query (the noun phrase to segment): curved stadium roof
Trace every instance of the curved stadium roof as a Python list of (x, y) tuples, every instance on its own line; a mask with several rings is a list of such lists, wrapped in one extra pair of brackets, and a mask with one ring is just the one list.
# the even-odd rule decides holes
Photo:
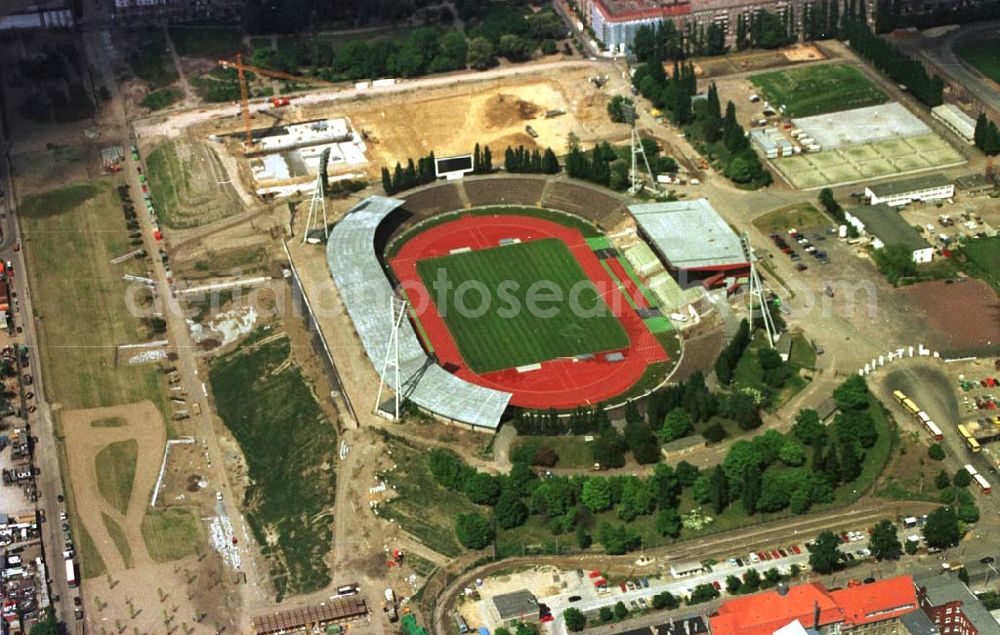
[[(374, 196), (363, 201), (351, 209), (330, 233), (326, 251), (327, 263), (339, 293), (356, 329), (366, 353), (380, 376), (388, 348), (390, 330), (388, 304), (393, 291), (375, 251), (375, 233), (382, 221), (392, 212), (403, 204), (403, 200)], [(399, 333), (399, 349), (401, 396), (430, 411), (449, 419), (485, 428), (497, 428), (512, 394), (472, 384), (446, 371), (425, 353), (409, 320), (404, 320)], [(395, 376), (390, 372), (384, 379), (395, 390)]]

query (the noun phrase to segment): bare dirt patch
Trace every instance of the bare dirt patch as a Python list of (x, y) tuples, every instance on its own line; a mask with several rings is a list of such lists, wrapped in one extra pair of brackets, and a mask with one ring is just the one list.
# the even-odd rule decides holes
[(963, 350), (1000, 344), (1000, 299), (987, 283), (973, 279), (968, 279), (962, 282), (934, 281), (917, 284), (905, 289), (905, 294), (926, 313), (930, 324), (951, 348)]
[[(78, 505), (74, 517), (85, 526), (107, 568), (107, 574), (87, 581), (85, 587), (86, 619), (94, 633), (113, 625), (133, 626), (143, 632), (170, 632), (176, 628), (185, 633), (209, 633), (231, 624), (225, 616), (231, 612), (234, 601), (227, 589), (217, 556), (203, 552), (171, 563), (156, 563), (149, 555), (142, 531), (142, 521), (148, 508), (165, 444), (165, 429), (160, 413), (150, 401), (96, 409), (65, 411), (60, 416), (67, 449), (67, 465)], [(135, 479), (127, 512), (123, 514), (102, 498), (98, 490), (94, 459), (98, 452), (110, 443), (134, 439), (138, 447)], [(122, 529), (132, 561), (127, 564), (107, 529), (102, 514), (112, 519)], [(114, 417), (125, 424), (112, 427), (94, 427), (91, 423)], [(196, 468), (193, 464), (186, 469), (174, 456), (172, 472), (190, 472)], [(192, 463), (198, 457), (198, 446), (190, 446)]]

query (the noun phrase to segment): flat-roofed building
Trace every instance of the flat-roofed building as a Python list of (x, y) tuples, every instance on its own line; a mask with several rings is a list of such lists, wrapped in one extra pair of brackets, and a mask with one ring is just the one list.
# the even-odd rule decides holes
[(942, 123), (969, 145), (974, 145), (974, 140), (976, 121), (953, 104), (942, 104), (931, 109), (932, 117), (936, 120)]
[(1000, 625), (980, 601), (961, 580), (950, 574), (930, 576), (916, 580), (917, 590), (921, 608), (944, 635), (980, 635), (1000, 633)]
[(642, 235), (652, 246), (682, 288), (700, 285), (710, 288), (722, 286), (726, 281), (747, 278), (749, 271), (749, 259), (743, 248), (741, 239), (711, 205), (706, 198), (682, 201), (630, 205), (629, 209), (636, 221)]
[(868, 238), (872, 247), (876, 249), (881, 249), (889, 245), (903, 245), (911, 250), (913, 261), (918, 264), (930, 262), (933, 258), (933, 247), (894, 209), (885, 204), (858, 207), (845, 210), (845, 219), (857, 229), (859, 233)]
[(865, 195), (873, 206), (882, 203), (895, 207), (909, 204), (915, 201), (922, 201), (943, 200), (953, 198), (955, 186), (951, 180), (940, 174), (932, 174), (924, 176), (869, 186), (865, 188)]
[(540, 618), (540, 608), (536, 597), (529, 591), (525, 589), (499, 595), (493, 597), (493, 605), (500, 623), (507, 625), (521, 622), (528, 623), (537, 623)]

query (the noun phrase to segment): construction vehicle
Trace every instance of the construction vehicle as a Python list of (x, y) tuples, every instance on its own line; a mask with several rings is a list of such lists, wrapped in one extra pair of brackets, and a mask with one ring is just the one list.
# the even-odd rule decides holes
[(533, 138), (537, 138), (539, 135), (535, 129), (531, 126), (530, 125), (526, 125), (525, 129), (528, 135), (532, 137)]
[[(249, 93), (245, 73), (250, 72), (262, 76), (277, 79), (283, 79), (291, 81), (310, 83), (319, 86), (335, 87), (335, 83), (315, 78), (295, 75), (288, 73), (261, 68), (243, 63), (241, 53), (237, 53), (235, 61), (223, 60), (217, 61), (221, 67), (227, 69), (233, 69), (237, 71), (240, 88), (241, 115), (243, 120), (245, 137), (244, 142), (244, 153), (251, 153), (255, 148), (250, 121)], [(287, 98), (273, 98), (271, 102), (273, 106), (286, 105), (291, 101)]]
[(288, 106), (291, 100), (289, 97), (273, 97), (269, 100), (274, 108)]

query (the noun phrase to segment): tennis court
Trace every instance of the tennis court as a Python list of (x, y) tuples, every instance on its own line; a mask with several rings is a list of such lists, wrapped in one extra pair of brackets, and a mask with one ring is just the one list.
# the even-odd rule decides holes
[(935, 133), (905, 138), (892, 138), (874, 142), (841, 147), (813, 154), (802, 154), (787, 158), (770, 160), (773, 166), (789, 184), (798, 189), (808, 190), (854, 183), (868, 180), (960, 165), (966, 162), (961, 154)]

